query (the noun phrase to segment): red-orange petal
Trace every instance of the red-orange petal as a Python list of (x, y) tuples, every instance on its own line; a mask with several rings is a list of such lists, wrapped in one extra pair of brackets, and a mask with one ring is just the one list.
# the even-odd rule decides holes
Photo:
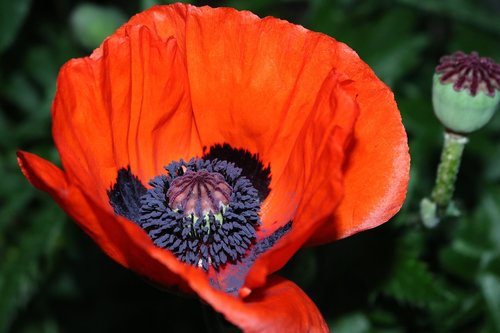
[(349, 150), (343, 178), (344, 184), (344, 198), (335, 212), (335, 216), (321, 228), (317, 229), (313, 238), (309, 243), (323, 243), (346, 237), (358, 232), (375, 227), (387, 221), (400, 210), (405, 198), (409, 179), (410, 158), (406, 134), (393, 94), (387, 86), (377, 78), (373, 72), (351, 49), (344, 45), (340, 45), (334, 61), (339, 71), (349, 76), (353, 81), (350, 87), (352, 94), (357, 96), (357, 100), (360, 110), (360, 115), (357, 121), (354, 133), (353, 143)]
[[(66, 182), (65, 174), (58, 168), (49, 162), (33, 154), (21, 151), (17, 153), (20, 167), (27, 178), (34, 186), (49, 193), (61, 207), (97, 244), (106, 254), (125, 267), (133, 270), (149, 280), (164, 286), (178, 287), (187, 291), (186, 279), (188, 275), (183, 274), (185, 269), (196, 269), (192, 267), (187, 268), (170, 253), (159, 249), (153, 244), (143, 230), (133, 223), (112, 213), (111, 209), (107, 210), (103, 209), (77, 186)], [(161, 250), (161, 261), (152, 256), (150, 252)]]
[[(343, 196), (342, 169), (346, 146), (350, 143), (351, 131), (359, 111), (356, 103), (347, 92), (345, 86), (350, 83), (345, 81), (338, 82), (338, 75), (332, 73), (329, 80), (325, 82), (322, 92), (318, 98), (316, 106), (320, 112), (314, 114), (314, 118), (309, 120), (296, 147), (292, 151), (291, 162), (284, 171), (283, 179), (285, 184), (291, 184), (290, 179), (294, 179), (298, 173), (296, 169), (307, 168), (300, 192), (300, 197), (293, 221), (293, 231), (288, 234), (272, 249), (257, 259), (246, 281), (248, 287), (262, 284), (267, 275), (281, 268), (290, 258), (333, 213)], [(284, 203), (275, 205), (281, 208), (289, 201), (283, 195), (280, 199)], [(287, 193), (283, 191), (277, 193)]]
[(284, 332), (291, 333), (314, 332), (314, 333), (329, 332), (329, 329), (317, 307), (305, 293), (295, 283), (277, 276), (270, 276), (265, 286), (254, 290), (250, 295), (243, 300), (228, 295), (199, 283), (192, 283), (191, 287), (216, 310), (222, 313), (228, 321), (239, 327), (246, 333), (280, 333)]
[[(289, 308), (282, 312), (274, 311), (281, 324), (272, 326), (268, 313), (287, 296), (306, 303), (312, 317), (297, 315), (297, 324), (311, 322), (314, 327), (326, 327), (314, 304), (293, 284), (272, 278), (266, 288), (266, 276), (283, 266), (292, 254), (307, 241), (314, 243), (331, 241), (383, 223), (400, 208), (406, 191), (409, 162), (405, 132), (391, 92), (348, 47), (326, 36), (274, 18), (261, 19), (248, 12), (177, 4), (153, 8), (134, 17), (89, 57), (70, 61), (61, 71), (54, 107), (54, 136), (66, 173), (35, 157), (20, 152), (20, 164), (28, 178), (34, 185), (51, 193), (59, 203), (94, 239), (108, 254), (123, 265), (165, 285), (187, 284), (229, 319), (249, 332), (258, 331), (261, 322), (272, 327), (291, 329), (296, 321), (289, 318)], [(248, 277), (245, 289), (253, 292), (244, 301), (222, 293), (209, 286), (205, 273), (181, 263), (168, 252), (154, 246), (141, 229), (132, 223), (114, 215), (107, 201), (106, 190), (114, 181), (118, 168), (129, 165), (144, 183), (161, 171), (162, 166), (175, 159), (199, 156), (203, 147), (225, 142), (258, 154), (272, 169), (272, 193), (262, 206), (263, 230), (262, 237), (292, 219), (294, 223), (291, 231), (274, 247), (257, 260)], [(360, 117), (354, 128), (354, 144), (347, 146), (359, 111)]]
[[(194, 112), (202, 144), (207, 146), (226, 141), (259, 153), (265, 163), (270, 163), (275, 177), (271, 186), (276, 188), (276, 180), (289, 162), (290, 148), (298, 137), (298, 129), (305, 122), (313, 100), (311, 96), (317, 95), (323, 81), (332, 69), (352, 82), (349, 87), (351, 96), (359, 103), (361, 116), (355, 131), (355, 142), (350, 150), (344, 178), (345, 196), (335, 217), (315, 234), (312, 242), (324, 242), (342, 238), (359, 231), (374, 227), (386, 221), (398, 211), (405, 197), (409, 171), (409, 157), (406, 136), (392, 93), (374, 74), (372, 70), (347, 46), (327, 36), (309, 31), (299, 26), (273, 18), (260, 19), (251, 13), (224, 8), (216, 9), (177, 5), (165, 7), (156, 7), (133, 18), (131, 24), (140, 22), (152, 27), (165, 39), (174, 33), (186, 55)], [(219, 112), (216, 118), (205, 111)], [(236, 134), (234, 128), (240, 129)]]
[(201, 152), (192, 115), (185, 65), (174, 38), (162, 40), (143, 26), (127, 26), (108, 39), (90, 57), (72, 60), (63, 67), (58, 78), (58, 87), (53, 107), (53, 134), (64, 168), (72, 182), (76, 182), (83, 188), (94, 186), (91, 192), (95, 193), (102, 203), (107, 203), (106, 191), (115, 180), (118, 169), (129, 165), (134, 173), (145, 183), (162, 171), (164, 166), (174, 159), (189, 158)]
[[(271, 193), (262, 208), (263, 233), (268, 234), (295, 217), (304, 189), (314, 173), (325, 172), (321, 167), (314, 171), (317, 165), (314, 152), (321, 143), (335, 118), (329, 104), (323, 106), (325, 110), (315, 104), (321, 94), (330, 94), (321, 90), (324, 82), (328, 80), (332, 67), (326, 64), (317, 46), (321, 36), (299, 26), (270, 17), (262, 19), (249, 12), (240, 12), (228, 8), (218, 9), (188, 7), (188, 16), (186, 26), (186, 54), (193, 109), (202, 144), (208, 146), (215, 143), (228, 142), (237, 147), (243, 147), (251, 152), (258, 153), (265, 165), (271, 164)], [(316, 129), (316, 135), (306, 139), (304, 134), (313, 118), (320, 118), (316, 114), (328, 111)], [(294, 233), (301, 227), (299, 221), (290, 232)], [(356, 110), (347, 110), (348, 115), (354, 115)], [(301, 144), (308, 139), (306, 146)]]
[[(320, 110), (315, 105), (319, 95), (330, 93), (321, 90), (325, 81), (330, 80), (332, 69), (337, 72), (330, 59), (335, 55), (337, 42), (328, 37), (329, 44), (324, 42), (325, 36), (281, 20), (269, 17), (262, 19), (247, 11), (240, 12), (229, 8), (199, 8), (187, 5), (177, 4), (172, 6), (155, 7), (132, 18), (128, 25), (144, 24), (164, 39), (175, 36), (180, 49), (185, 53), (194, 117), (201, 144), (206, 147), (226, 142), (237, 148), (244, 148), (252, 153), (258, 153), (264, 164), (271, 166), (271, 195), (263, 205), (263, 233), (269, 233), (294, 217), (302, 193), (313, 167), (322, 172), (326, 168), (317, 168), (316, 162), (307, 158), (321, 141), (330, 125), (327, 119), (317, 128), (318, 134), (307, 145), (302, 145), (304, 129)], [(350, 117), (357, 112), (355, 108), (345, 111)], [(294, 154), (293, 149), (304, 149), (304, 153)], [(351, 131), (351, 123), (344, 128), (346, 132)], [(333, 210), (334, 203), (325, 209)], [(347, 99), (356, 97), (345, 94)], [(346, 125), (338, 123), (339, 128)], [(338, 165), (343, 163), (338, 159)]]
[(95, 215), (94, 209), (90, 207), (82, 195), (69, 184), (63, 171), (49, 162), (33, 154), (25, 152), (19, 151), (17, 153), (19, 164), (23, 173), (32, 184), (39, 189), (49, 193), (60, 206), (99, 244), (104, 251), (121, 264), (126, 264), (126, 258), (122, 255), (121, 250), (117, 248), (110, 242), (108, 242), (109, 235), (102, 227), (101, 223)]
[(300, 137), (300, 130), (313, 112), (317, 96), (332, 68), (324, 64), (316, 53), (318, 36), (299, 26), (270, 17), (261, 19), (249, 12), (239, 12), (229, 8), (217, 9), (189, 7), (186, 28), (186, 54), (193, 109), (203, 145), (209, 146), (216, 143), (228, 142), (238, 147), (244, 147), (252, 152), (258, 152), (265, 165), (270, 162), (274, 178), (280, 177), (285, 167), (290, 163), (289, 159), (291, 148)]
[(185, 290), (190, 287), (231, 322), (248, 333), (259, 332), (328, 332), (328, 329), (320, 313), (314, 304), (301, 289), (291, 282), (276, 276), (270, 277), (265, 286), (251, 291), (251, 295), (242, 300), (215, 289), (210, 284), (206, 275), (201, 270), (181, 263), (167, 252), (152, 245), (146, 235), (134, 224), (121, 218), (117, 218), (93, 205), (77, 188), (67, 184), (63, 172), (52, 164), (35, 155), (24, 152), (18, 152), (18, 158), (22, 171), (34, 186), (50, 193), (59, 204), (93, 239), (107, 254), (122, 265), (135, 271), (151, 281), (162, 285), (177, 286)]

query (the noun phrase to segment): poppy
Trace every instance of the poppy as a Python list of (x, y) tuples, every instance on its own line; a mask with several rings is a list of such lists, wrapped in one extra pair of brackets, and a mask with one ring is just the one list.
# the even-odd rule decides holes
[(245, 332), (280, 332), (329, 331), (315, 304), (294, 283), (273, 274), (302, 246), (329, 242), (384, 223), (398, 211), (405, 197), (409, 170), (407, 139), (392, 93), (348, 46), (327, 36), (275, 18), (259, 18), (250, 12), (176, 4), (154, 7), (135, 16), (108, 38), (89, 57), (70, 60), (60, 71), (53, 108), (53, 135), (64, 170), (33, 154), (19, 151), (18, 158), (22, 171), (34, 186), (48, 193), (112, 259), (156, 284), (196, 294)]

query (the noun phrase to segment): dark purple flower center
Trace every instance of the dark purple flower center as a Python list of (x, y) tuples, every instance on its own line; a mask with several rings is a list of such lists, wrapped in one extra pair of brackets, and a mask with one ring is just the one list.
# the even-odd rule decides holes
[(261, 228), (260, 215), (260, 205), (269, 193), (270, 175), (270, 167), (264, 167), (257, 157), (242, 149), (235, 149), (226, 144), (212, 146), (202, 159), (193, 159), (189, 162), (181, 161), (171, 162), (166, 168), (166, 173), (153, 178), (149, 183), (150, 187), (146, 188), (129, 167), (118, 170), (116, 182), (107, 192), (110, 203), (116, 214), (123, 216), (140, 226), (157, 246), (168, 250), (177, 256), (179, 260), (207, 271), (211, 266), (216, 272), (226, 265), (238, 265), (232, 276), (225, 276), (222, 283), (216, 279), (209, 280), (213, 286), (231, 294), (238, 295), (238, 291), (244, 283), (244, 279), (257, 257), (272, 247), (292, 229), (292, 221), (287, 222), (265, 237), (258, 238), (256, 231)]
[(141, 197), (138, 223), (149, 235), (156, 245), (169, 250), (176, 255), (180, 260), (207, 270), (211, 266), (217, 270), (228, 262), (235, 263), (248, 256), (250, 250), (256, 241), (256, 230), (260, 225), (260, 201), (258, 193), (248, 178), (242, 175), (242, 169), (229, 162), (216, 160), (193, 159), (188, 162), (181, 161), (170, 163), (166, 168), (168, 174), (158, 176), (150, 181), (151, 188)]
[(205, 169), (200, 171), (188, 171), (183, 175), (174, 179), (171, 183), (166, 195), (170, 207), (182, 210), (185, 216), (193, 214), (199, 218), (209, 213), (214, 214), (220, 213), (223, 206), (228, 205), (232, 192), (232, 188), (226, 182), (221, 174), (217, 172), (209, 172)]
[(486, 57), (479, 57), (478, 53), (474, 52), (467, 54), (459, 51), (451, 55), (445, 56), (440, 59), (440, 63), (436, 68), (436, 73), (441, 74), (440, 78), (440, 82), (444, 84), (451, 83), (456, 91), (467, 89), (473, 97), (479, 90), (490, 96), (494, 96), (496, 90), (500, 90), (500, 65), (494, 62), (493, 59)]

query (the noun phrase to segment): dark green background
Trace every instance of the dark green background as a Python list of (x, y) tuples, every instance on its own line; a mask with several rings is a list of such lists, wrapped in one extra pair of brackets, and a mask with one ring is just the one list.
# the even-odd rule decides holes
[[(282, 273), (300, 285), (316, 303), (335, 333), (461, 332), (500, 332), (500, 115), (478, 133), (471, 135), (465, 153), (456, 193), (456, 203), (462, 212), (462, 217), (446, 220), (433, 230), (423, 228), (418, 215), (418, 202), (431, 191), (442, 140), (442, 128), (434, 118), (430, 101), (431, 76), (440, 56), (457, 50), (476, 51), (500, 61), (500, 2), (496, 0), (387, 0), (383, 1), (269, 0), (212, 2), (212, 6), (223, 5), (252, 10), (261, 16), (273, 15), (327, 34), (350, 45), (394, 91), (408, 132), (412, 159), (411, 180), (406, 204), (396, 218), (386, 225), (330, 245), (301, 251), (287, 266)], [(16, 166), (15, 151), (21, 148), (58, 162), (51, 136), (50, 110), (58, 69), (67, 59), (86, 55), (129, 16), (162, 1), (110, 1), (98, 6), (76, 1), (61, 1), (0, 0), (0, 332), (71, 332), (205, 332), (200, 303), (195, 299), (161, 292), (107, 258), (65, 215), (47, 195), (32, 188)]]

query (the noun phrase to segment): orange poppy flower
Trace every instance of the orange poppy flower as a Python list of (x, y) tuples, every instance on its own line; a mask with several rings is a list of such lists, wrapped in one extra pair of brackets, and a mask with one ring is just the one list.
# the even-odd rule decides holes
[(59, 204), (112, 259), (155, 283), (195, 293), (245, 332), (282, 332), (329, 331), (315, 304), (293, 283), (274, 275), (302, 245), (329, 242), (378, 225), (386, 221), (398, 211), (404, 199), (408, 180), (409, 160), (406, 135), (392, 93), (349, 47), (329, 37), (274, 18), (261, 19), (249, 12), (177, 4), (155, 7), (135, 16), (111, 36), (89, 57), (71, 60), (61, 69), (53, 109), (53, 136), (65, 171), (32, 153), (18, 152), (18, 158), (22, 171), (34, 186), (49, 193)]

